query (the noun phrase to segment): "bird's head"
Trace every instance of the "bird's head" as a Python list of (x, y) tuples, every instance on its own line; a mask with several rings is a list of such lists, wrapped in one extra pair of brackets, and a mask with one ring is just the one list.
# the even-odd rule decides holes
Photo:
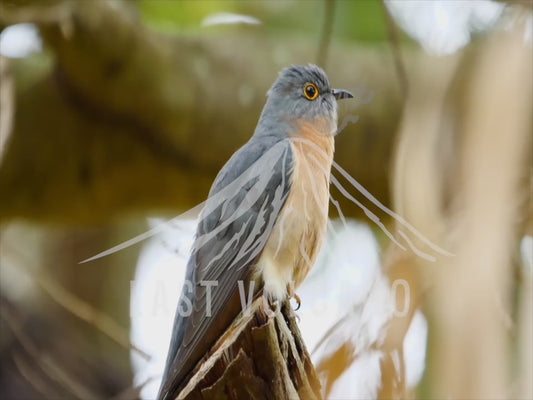
[(317, 127), (321, 133), (330, 134), (335, 134), (337, 129), (337, 100), (354, 97), (351, 93), (345, 90), (331, 89), (328, 77), (320, 67), (311, 64), (307, 66), (295, 65), (281, 71), (278, 78), (269, 91), (267, 104), (265, 106), (260, 122), (266, 129), (277, 123), (285, 123), (306, 122)]

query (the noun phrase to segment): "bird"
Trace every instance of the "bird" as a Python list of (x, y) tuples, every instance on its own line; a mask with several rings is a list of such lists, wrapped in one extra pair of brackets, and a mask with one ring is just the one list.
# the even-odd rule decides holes
[(229, 326), (242, 309), (239, 287), (247, 288), (255, 294), (261, 291), (274, 305), (292, 296), (299, 302), (296, 290), (312, 267), (320, 250), (327, 228), (329, 197), (329, 179), (334, 150), (334, 137), (337, 133), (338, 100), (354, 97), (348, 90), (331, 89), (327, 75), (319, 66), (310, 65), (294, 65), (283, 69), (267, 94), (267, 99), (252, 137), (227, 162), (216, 177), (200, 215), (193, 245), (187, 265), (185, 281), (178, 303), (164, 372), (158, 398), (164, 400), (176, 398), (191, 377), (197, 364)]

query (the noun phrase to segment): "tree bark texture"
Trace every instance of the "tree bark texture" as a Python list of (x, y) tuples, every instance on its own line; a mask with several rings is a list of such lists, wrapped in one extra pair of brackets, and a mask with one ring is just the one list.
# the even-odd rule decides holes
[(187, 385), (177, 397), (181, 400), (196, 400), (249, 399), (253, 400), (268, 399), (303, 399), (308, 400), (321, 399), (321, 385), (296, 323), (296, 317), (287, 301), (275, 316), (268, 316), (263, 305), (263, 298), (261, 297), (253, 301), (248, 314), (242, 313), (237, 317), (232, 325), (214, 347), (211, 353), (197, 366), (197, 370)]

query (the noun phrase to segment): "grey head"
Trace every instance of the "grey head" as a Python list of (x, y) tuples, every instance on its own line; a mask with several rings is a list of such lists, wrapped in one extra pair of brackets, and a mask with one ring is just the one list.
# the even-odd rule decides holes
[(263, 110), (255, 135), (268, 134), (287, 135), (296, 122), (305, 121), (315, 125), (323, 126), (326, 131), (323, 133), (335, 134), (337, 129), (337, 100), (354, 97), (351, 93), (345, 90), (331, 89), (328, 77), (320, 67), (312, 64), (306, 66), (294, 65), (281, 71), (278, 78), (267, 94), (268, 100)]

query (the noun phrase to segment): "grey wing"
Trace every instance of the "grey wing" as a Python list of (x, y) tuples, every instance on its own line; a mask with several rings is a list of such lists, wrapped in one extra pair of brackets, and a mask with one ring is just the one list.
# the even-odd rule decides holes
[[(238, 293), (238, 280), (246, 281), (266, 242), (289, 193), (293, 163), (292, 149), (289, 141), (273, 137), (259, 139), (253, 138), (232, 157), (216, 178), (200, 220), (187, 271), (186, 279), (192, 282), (191, 288), (184, 287), (178, 307), (184, 310), (192, 304), (190, 316), (177, 313), (160, 394), (162, 398), (174, 396), (181, 390), (183, 381), (198, 361), (209, 349), (241, 309), (227, 306)], [(211, 310), (207, 309), (206, 281), (215, 282), (217, 286), (211, 288)]]

